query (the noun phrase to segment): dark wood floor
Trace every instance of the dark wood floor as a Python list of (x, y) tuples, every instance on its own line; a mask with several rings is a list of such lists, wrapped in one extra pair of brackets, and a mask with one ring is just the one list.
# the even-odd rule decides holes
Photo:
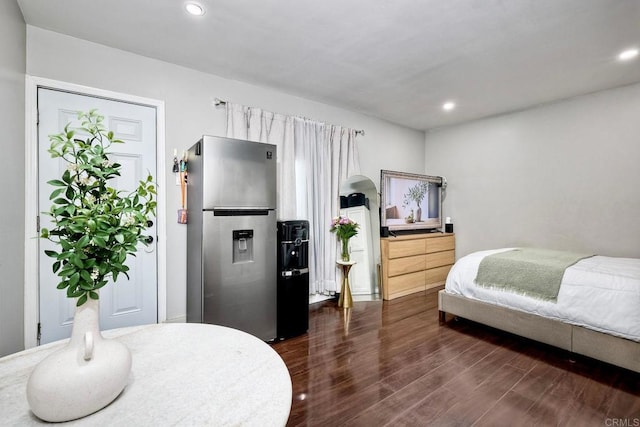
[(426, 425), (485, 426), (505, 425), (640, 426), (640, 374), (602, 363), (467, 321), (451, 319), (443, 326), (439, 326), (436, 294), (416, 294), (391, 301), (356, 302), (347, 326), (343, 310), (337, 308), (335, 300), (310, 306), (310, 326), (308, 334), (274, 344), (273, 348), (280, 354), (289, 368), (293, 385), (293, 402), (288, 425), (327, 426), (422, 426)]

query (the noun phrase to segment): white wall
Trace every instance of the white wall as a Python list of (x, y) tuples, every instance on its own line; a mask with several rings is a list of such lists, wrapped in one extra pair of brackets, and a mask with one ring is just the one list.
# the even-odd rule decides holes
[(26, 28), (22, 15), (15, 1), (1, 1), (0, 6), (0, 125), (2, 131), (2, 166), (0, 170), (0, 197), (3, 207), (0, 212), (0, 357), (24, 349), (23, 343), (24, 267), (24, 174), (24, 99)]
[[(27, 25), (27, 74), (166, 101), (166, 164), (171, 167), (173, 149), (177, 148), (180, 152), (193, 144), (203, 134), (224, 135), (226, 131), (225, 112), (223, 108), (214, 108), (212, 104), (215, 97), (280, 113), (294, 114), (366, 131), (366, 136), (358, 138), (362, 173), (379, 185), (379, 169), (389, 169), (417, 172), (424, 170), (424, 133), (412, 130), (350, 111), (314, 102), (273, 90), (215, 76), (33, 27)], [(185, 316), (186, 286), (185, 258), (186, 246), (185, 226), (173, 222), (179, 205), (179, 188), (169, 185), (167, 199), (167, 240), (168, 254), (167, 277), (167, 318), (180, 319)], [(168, 184), (174, 183), (169, 168), (166, 172)]]
[(525, 245), (591, 252), (614, 256), (640, 257), (640, 85), (633, 85), (580, 97), (520, 112), (429, 132), (425, 138), (425, 153), (426, 169), (429, 173), (447, 176), (449, 183), (444, 209), (446, 215), (452, 217), (457, 238), (457, 257), (476, 250), (517, 245)]

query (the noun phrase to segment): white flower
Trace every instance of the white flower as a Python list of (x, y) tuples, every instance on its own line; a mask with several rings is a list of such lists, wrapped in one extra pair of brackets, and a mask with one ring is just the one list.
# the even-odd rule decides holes
[(81, 184), (86, 185), (86, 183), (88, 180), (88, 176), (87, 176), (85, 171), (83, 171), (78, 174), (75, 177), (76, 182), (80, 183)]
[(111, 167), (113, 164), (113, 162), (109, 160), (105, 160), (102, 162), (102, 166), (105, 167)]
[(91, 194), (87, 194), (86, 197), (87, 202), (91, 203), (91, 204), (95, 202), (96, 200), (95, 196), (94, 196)]
[(121, 224), (126, 227), (130, 226), (135, 225), (136, 221), (135, 217), (131, 214), (123, 214), (121, 218)]
[(89, 176), (86, 172), (87, 171), (83, 171), (77, 175), (76, 176), (76, 181), (81, 185), (85, 186), (89, 186), (95, 183), (96, 179), (93, 177)]
[(92, 272), (91, 275), (91, 279), (95, 281), (96, 280), (97, 280), (99, 276), (99, 272), (97, 267), (94, 267)]

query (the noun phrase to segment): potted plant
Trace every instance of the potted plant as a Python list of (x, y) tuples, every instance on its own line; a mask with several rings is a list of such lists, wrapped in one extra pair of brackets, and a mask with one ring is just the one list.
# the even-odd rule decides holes
[(424, 198), (427, 193), (430, 183), (428, 182), (420, 182), (409, 188), (407, 192), (404, 195), (403, 207), (410, 206), (411, 202), (415, 202), (416, 208), (415, 215), (411, 222), (421, 222), (421, 204)]
[(67, 297), (76, 299), (76, 311), (71, 339), (68, 345), (43, 360), (30, 376), (27, 388), (27, 397), (34, 414), (47, 421), (66, 421), (90, 414), (109, 404), (122, 390), (127, 383), (131, 364), (130, 351), (118, 341), (102, 339), (99, 328), (99, 289), (122, 274), (128, 277), (127, 258), (136, 252), (139, 243), (147, 244), (144, 234), (149, 217), (154, 216), (156, 187), (150, 174), (131, 192), (118, 191), (108, 184), (111, 179), (120, 175), (121, 165), (108, 159), (111, 145), (122, 143), (103, 124), (103, 117), (94, 110), (77, 115), (82, 124), (78, 130), (88, 135), (85, 140), (76, 138), (77, 132), (67, 125), (62, 133), (50, 136), (50, 155), (67, 163), (61, 177), (47, 182), (54, 188), (51, 194), (52, 206), (45, 214), (51, 217), (53, 225), (52, 229), (42, 228), (41, 237), (50, 240), (57, 246), (57, 250), (45, 250), (46, 255), (54, 259), (52, 270), (60, 279), (57, 288), (66, 291)]

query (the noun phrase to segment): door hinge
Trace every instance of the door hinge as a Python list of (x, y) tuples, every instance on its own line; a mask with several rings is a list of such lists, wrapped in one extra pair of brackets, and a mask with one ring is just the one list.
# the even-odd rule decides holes
[(40, 321), (37, 325), (37, 343), (38, 347), (40, 345), (41, 337), (41, 324)]

